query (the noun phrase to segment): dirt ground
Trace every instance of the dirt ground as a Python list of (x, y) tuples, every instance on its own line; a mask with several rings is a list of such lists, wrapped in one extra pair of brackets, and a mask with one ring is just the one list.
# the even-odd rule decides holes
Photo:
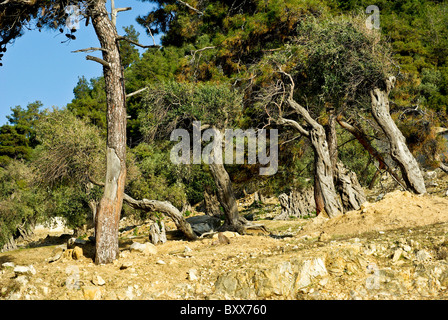
[[(0, 299), (43, 299), (47, 300), (68, 299), (218, 299), (234, 297), (216, 295), (215, 285), (219, 276), (233, 271), (255, 266), (264, 259), (283, 261), (295, 256), (305, 254), (307, 250), (332, 250), (333, 246), (360, 238), (368, 249), (372, 238), (383, 238), (400, 230), (399, 238), (408, 237), (408, 232), (423, 230), (426, 238), (436, 229), (441, 242), (446, 241), (448, 229), (448, 197), (437, 189), (430, 194), (419, 196), (400, 191), (389, 192), (378, 202), (364, 204), (361, 209), (330, 220), (323, 217), (277, 221), (269, 218), (279, 213), (279, 206), (273, 201), (264, 210), (264, 219), (256, 221), (265, 225), (271, 234), (240, 235), (226, 232), (230, 244), (216, 244), (216, 239), (206, 238), (191, 242), (180, 239), (171, 222), (166, 223), (169, 240), (156, 246), (156, 252), (146, 254), (129, 250), (129, 246), (134, 242), (144, 243), (148, 241), (148, 224), (131, 228), (120, 235), (120, 258), (111, 265), (95, 265), (92, 260), (93, 244), (79, 244), (84, 254), (77, 260), (67, 256), (53, 262), (48, 261), (60, 250), (59, 245), (66, 244), (71, 235), (51, 234), (44, 230), (40, 231), (20, 249), (0, 254), (0, 266), (7, 261), (22, 266), (32, 265), (37, 272), (19, 278), (11, 267), (0, 267)], [(438, 187), (448, 189), (448, 180), (446, 175), (438, 180)], [(241, 211), (250, 203), (250, 199), (241, 199)], [(395, 250), (392, 244), (389, 250)]]

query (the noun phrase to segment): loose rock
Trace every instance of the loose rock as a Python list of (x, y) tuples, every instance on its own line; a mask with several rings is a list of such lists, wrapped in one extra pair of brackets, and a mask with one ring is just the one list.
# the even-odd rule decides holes
[(82, 288), (84, 299), (89, 300), (100, 300), (102, 296), (102, 294), (101, 289), (95, 286), (86, 286)]
[(35, 269), (32, 265), (28, 266), (16, 266), (13, 271), (15, 272), (16, 276), (23, 275), (34, 275), (36, 274), (36, 270)]
[(416, 258), (418, 261), (422, 261), (429, 260), (431, 258), (431, 254), (427, 251), (423, 249), (421, 250), (419, 250), (416, 254)]
[(72, 257), (74, 260), (78, 260), (83, 256), (83, 252), (82, 248), (81, 248), (77, 246), (73, 249)]
[(106, 282), (105, 281), (102, 277), (98, 275), (99, 276), (95, 276), (92, 281), (94, 285), (101, 286), (105, 285)]
[(143, 243), (134, 242), (129, 248), (131, 252), (136, 251), (142, 253), (146, 255), (157, 254), (157, 248), (151, 243), (147, 242), (142, 244)]
[(190, 269), (188, 272), (188, 278), (190, 281), (194, 281), (198, 280), (197, 271), (196, 269)]

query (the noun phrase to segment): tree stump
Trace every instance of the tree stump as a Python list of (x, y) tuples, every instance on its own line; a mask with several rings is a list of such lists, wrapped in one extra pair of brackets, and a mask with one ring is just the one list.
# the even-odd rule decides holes
[(159, 243), (164, 243), (167, 241), (166, 232), (163, 222), (161, 220), (159, 228), (159, 223), (156, 222), (151, 225), (149, 231), (149, 240), (152, 244), (156, 245)]
[(345, 211), (358, 210), (365, 201), (366, 203), (366, 197), (363, 189), (359, 183), (357, 178), (356, 173), (347, 169), (342, 162), (338, 161), (336, 173), (335, 173), (337, 181), (337, 188), (340, 194), (343, 206)]
[(301, 218), (309, 215), (316, 210), (315, 205), (314, 194), (313, 189), (307, 189), (303, 191), (292, 190), (289, 195), (284, 193), (279, 196), (279, 201), (282, 209), (281, 214), (275, 217), (274, 220), (286, 220), (291, 217), (299, 217)]
[(212, 193), (208, 193), (206, 189), (204, 192), (204, 197), (205, 213), (210, 216), (218, 217), (221, 216), (222, 212), (220, 210), (220, 204), (218, 200), (216, 195)]
[(9, 240), (4, 244), (0, 251), (1, 252), (5, 252), (15, 250), (17, 249), (17, 245), (15, 240), (13, 236), (10, 236)]

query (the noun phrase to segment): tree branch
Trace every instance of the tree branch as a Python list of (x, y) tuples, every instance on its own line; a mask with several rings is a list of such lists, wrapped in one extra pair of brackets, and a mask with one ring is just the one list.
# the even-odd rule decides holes
[(97, 62), (108, 68), (110, 68), (110, 64), (104, 60), (100, 58), (88, 55), (86, 56), (86, 60), (89, 60)]
[(138, 94), (144, 91), (150, 89), (147, 87), (143, 87), (145, 88), (140, 89), (128, 94), (126, 94), (126, 98), (128, 98)]
[(93, 178), (89, 176), (88, 178), (89, 182), (90, 182), (95, 185), (102, 187), (105, 187), (105, 183), (103, 182), (99, 182), (94, 179)]
[(342, 120), (342, 115), (339, 115), (336, 119), (340, 126), (352, 134), (360, 143), (369, 154), (375, 158), (379, 163), (379, 169), (385, 169), (397, 182), (404, 190), (408, 190), (400, 181), (400, 179), (396, 173), (392, 171), (392, 170), (387, 164), (382, 156), (371, 144), (365, 133), (358, 128), (357, 126), (353, 126), (346, 122)]
[[(140, 200), (133, 199), (132, 197), (125, 193), (123, 195), (123, 201), (131, 207), (135, 209), (142, 210), (146, 212), (159, 212), (163, 213), (173, 220), (178, 230), (182, 231), (189, 240), (196, 240), (197, 236), (192, 229), (190, 224), (185, 220), (181, 212), (173, 205), (168, 201), (164, 201), (150, 200), (146, 199)], [(90, 182), (98, 186), (104, 187), (106, 183), (95, 181), (90, 175), (88, 178)]]
[(126, 7), (122, 8), (118, 8), (114, 10), (118, 13), (119, 12), (132, 10), (132, 7)]
[(301, 135), (308, 137), (310, 136), (310, 133), (306, 130), (297, 122), (293, 120), (280, 117), (280, 119), (276, 121), (279, 124), (281, 124), (292, 127), (296, 129), (300, 132)]
[(148, 212), (160, 212), (165, 214), (173, 220), (177, 228), (184, 233), (186, 237), (190, 240), (196, 240), (197, 236), (192, 229), (190, 224), (185, 220), (181, 212), (168, 201), (161, 201), (144, 199), (142, 200), (135, 200), (124, 192), (124, 196), (123, 200), (130, 206), (135, 209), (139, 209)]
[(72, 53), (85, 52), (91, 53), (92, 52), (97, 51), (101, 51), (108, 52), (108, 50), (103, 48), (90, 47), (90, 48), (75, 50), (76, 51), (71, 51)]
[(120, 36), (116, 39), (119, 40), (124, 40), (129, 42), (129, 43), (133, 44), (142, 48), (160, 48), (160, 46), (158, 45), (150, 45), (146, 46), (139, 43), (135, 41), (123, 36)]
[(187, 3), (183, 2), (185, 1), (177, 0), (177, 2), (183, 5), (200, 15), (204, 15), (202, 14), (204, 13), (199, 10), (193, 7)]
[(156, 46), (156, 44), (155, 39), (149, 26), (146, 26), (151, 37), (153, 41), (154, 46)]
[(24, 5), (29, 5), (31, 6), (35, 4), (37, 0), (6, 0), (1, 3), (0, 4), (0, 5), (4, 5), (10, 3), (10, 2), (19, 4)]

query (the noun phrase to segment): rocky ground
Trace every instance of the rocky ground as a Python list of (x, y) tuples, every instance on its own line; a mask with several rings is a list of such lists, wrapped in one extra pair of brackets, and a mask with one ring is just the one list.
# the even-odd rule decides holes
[(229, 243), (220, 241), (217, 236), (192, 242), (182, 240), (170, 222), (166, 223), (169, 241), (155, 246), (148, 242), (148, 224), (122, 227), (120, 237), (120, 258), (111, 265), (95, 265), (92, 260), (93, 246), (88, 240), (77, 239), (74, 243), (69, 234), (49, 234), (42, 230), (18, 250), (0, 254), (0, 299), (226, 299), (448, 299), (448, 291), (448, 175), (436, 172), (427, 179), (429, 195), (417, 196), (401, 191), (388, 192), (386, 187), (375, 190), (369, 196), (369, 201), (361, 209), (330, 220), (323, 217), (285, 221), (271, 220), (281, 210), (275, 199), (256, 209), (249, 207), (250, 199), (241, 199), (241, 213), (250, 213), (269, 230), (270, 234), (263, 233), (243, 235), (225, 233)]

